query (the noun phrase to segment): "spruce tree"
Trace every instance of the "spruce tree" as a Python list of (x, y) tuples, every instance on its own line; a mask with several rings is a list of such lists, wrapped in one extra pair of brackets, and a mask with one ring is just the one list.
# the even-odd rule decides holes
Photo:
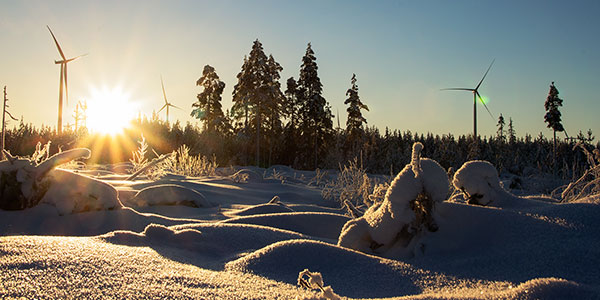
[(267, 61), (268, 72), (265, 84), (266, 85), (265, 110), (268, 122), (266, 124), (268, 131), (268, 139), (269, 153), (268, 164), (271, 165), (273, 150), (276, 144), (282, 139), (283, 129), (282, 118), (284, 114), (284, 106), (285, 96), (281, 90), (280, 77), (280, 73), (283, 69), (279, 63), (275, 61), (274, 56), (270, 55)]
[(497, 133), (497, 137), (498, 141), (502, 143), (505, 142), (506, 138), (504, 134), (504, 128), (505, 122), (502, 114), (499, 115), (497, 126), (498, 128)]
[(354, 73), (351, 79), (351, 88), (347, 90), (346, 94), (347, 98), (344, 103), (349, 105), (347, 109), (348, 115), (347, 124), (347, 131), (349, 144), (356, 150), (358, 144), (364, 135), (363, 124), (367, 123), (366, 119), (362, 116), (361, 109), (369, 111), (368, 106), (361, 102), (360, 98), (358, 94), (358, 87), (356, 83), (356, 76)]
[[(237, 75), (238, 83), (234, 87), (232, 100), (233, 104), (231, 111), (231, 115), (236, 122), (236, 128), (238, 131), (242, 130), (246, 131), (248, 127), (250, 90), (252, 89), (253, 80), (251, 77), (250, 68), (247, 56), (245, 56), (242, 64), (241, 71)], [(240, 121), (243, 120), (243, 123)]]
[(544, 105), (546, 112), (544, 119), (547, 124), (547, 127), (553, 129), (553, 160), (554, 166), (556, 163), (556, 132), (560, 132), (565, 131), (563, 126), (561, 122), (561, 114), (558, 108), (562, 105), (563, 100), (558, 97), (559, 92), (557, 88), (555, 87), (554, 82), (551, 82), (550, 89), (547, 98)]
[(221, 96), (226, 84), (218, 78), (219, 77), (212, 66), (206, 65), (200, 78), (196, 83), (197, 86), (203, 87), (203, 91), (199, 94), (197, 96), (198, 101), (192, 104), (193, 109), (190, 115), (204, 122), (204, 130), (223, 134), (229, 132), (231, 126), (228, 119), (223, 113), (221, 102), (222, 98)]
[(322, 85), (318, 76), (318, 68), (315, 55), (310, 43), (308, 43), (307, 49), (302, 61), (298, 83), (301, 121), (300, 128), (300, 133), (303, 138), (304, 144), (309, 146), (308, 151), (312, 148), (315, 169), (318, 165), (320, 149), (327, 149), (327, 143), (333, 131), (333, 125), (331, 109), (328, 103), (322, 95)]
[(264, 53), (262, 45), (258, 39), (253, 42), (252, 48), (248, 57), (244, 59), (242, 69), (238, 75), (238, 84), (235, 85), (232, 99), (234, 103), (232, 110), (235, 117), (238, 121), (243, 118), (244, 122), (243, 128), (246, 136), (249, 136), (252, 128), (254, 131), (256, 151), (255, 156), (255, 164), (260, 165), (261, 144), (266, 130), (270, 130), (272, 134), (274, 129), (280, 127), (280, 109), (283, 99), (283, 93), (281, 92), (279, 80), (280, 76), (279, 73), (282, 69), (272, 56), (268, 57)]
[(516, 132), (513, 126), (513, 123), (512, 118), (509, 118), (508, 130), (507, 131), (508, 136), (509, 144), (513, 145), (516, 141)]

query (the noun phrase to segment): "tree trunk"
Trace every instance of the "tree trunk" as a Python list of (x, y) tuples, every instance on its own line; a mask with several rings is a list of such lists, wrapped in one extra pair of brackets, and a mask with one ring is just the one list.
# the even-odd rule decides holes
[(259, 167), (260, 155), (260, 126), (261, 122), (260, 117), (261, 119), (260, 108), (260, 101), (257, 106), (257, 117), (256, 132), (256, 166)]
[(553, 130), (553, 175), (556, 175), (556, 130)]

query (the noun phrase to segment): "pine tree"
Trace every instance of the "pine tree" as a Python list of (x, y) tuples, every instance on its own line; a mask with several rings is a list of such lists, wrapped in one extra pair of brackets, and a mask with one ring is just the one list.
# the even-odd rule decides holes
[(211, 132), (217, 132), (223, 134), (228, 133), (231, 127), (228, 120), (223, 113), (221, 102), (222, 98), (221, 96), (226, 84), (220, 80), (213, 67), (209, 65), (205, 65), (201, 78), (196, 83), (197, 86), (201, 86), (203, 90), (197, 97), (198, 101), (192, 104), (193, 109), (190, 115), (204, 122), (204, 130)]
[(509, 123), (507, 132), (508, 136), (509, 144), (513, 145), (516, 141), (516, 131), (514, 130), (512, 118), (509, 118)]
[(352, 148), (356, 148), (358, 144), (364, 135), (363, 124), (367, 123), (366, 119), (362, 116), (361, 109), (369, 111), (368, 106), (361, 102), (360, 98), (358, 94), (358, 87), (356, 83), (356, 76), (354, 73), (351, 79), (351, 88), (347, 90), (346, 94), (347, 98), (344, 103), (350, 105), (347, 109), (348, 115), (347, 124), (346, 122), (347, 128), (348, 140)]
[(314, 163), (314, 168), (318, 167), (319, 155), (320, 149), (327, 149), (327, 142), (333, 131), (333, 125), (331, 109), (328, 103), (322, 95), (322, 85), (318, 76), (316, 59), (310, 43), (308, 43), (307, 49), (303, 58), (298, 82), (301, 120), (300, 129), (300, 133), (303, 138), (304, 144), (309, 146), (313, 151)]
[(550, 90), (544, 105), (546, 112), (544, 119), (547, 124), (547, 127), (553, 129), (553, 163), (556, 167), (556, 132), (560, 132), (564, 131), (564, 127), (561, 123), (561, 114), (558, 108), (562, 105), (563, 100), (558, 97), (559, 91), (555, 86), (553, 81), (550, 86)]
[(498, 127), (497, 134), (497, 139), (502, 143), (503, 143), (507, 140), (506, 139), (504, 132), (505, 131), (504, 128), (505, 122), (502, 114), (499, 115), (497, 126)]

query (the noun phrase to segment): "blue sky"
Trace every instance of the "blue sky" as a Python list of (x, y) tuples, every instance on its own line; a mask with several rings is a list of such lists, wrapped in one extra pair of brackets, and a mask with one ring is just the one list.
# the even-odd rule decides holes
[(226, 84), (222, 106), (231, 107), (231, 95), (244, 55), (249, 53), (253, 40), (258, 39), (283, 67), (282, 87), (289, 76), (296, 77), (307, 43), (311, 42), (316, 55), (325, 96), (345, 125), (345, 92), (349, 87), (352, 74), (357, 73), (360, 97), (372, 110), (364, 114), (370, 124), (382, 129), (386, 126), (403, 131), (464, 134), (472, 132), (472, 97), (470, 93), (439, 91), (446, 87), (475, 87), (493, 58), (497, 60), (479, 91), (489, 100), (488, 106), (494, 115), (494, 120), (478, 105), (478, 128), (481, 135), (495, 134), (497, 117), (501, 112), (507, 120), (512, 118), (518, 135), (530, 134), (552, 136), (543, 121), (543, 105), (551, 81), (555, 81), (564, 101), (563, 124), (571, 135), (589, 128), (600, 135), (600, 100), (595, 89), (600, 79), (600, 2), (594, 1), (76, 1), (5, 1), (0, 12), (0, 85), (7, 85), (12, 112), (33, 123), (55, 126), (58, 96), (59, 67), (52, 62), (60, 57), (45, 26), (50, 25), (68, 56), (89, 55), (69, 65), (70, 102), (65, 111), (65, 123), (72, 122), (70, 115), (77, 100), (91, 98), (94, 90), (120, 87), (137, 106), (138, 111), (147, 115), (161, 107), (160, 75), (164, 77), (168, 99), (185, 110), (172, 110), (170, 120), (193, 121), (188, 115), (199, 89), (195, 85), (204, 65), (211, 64)]

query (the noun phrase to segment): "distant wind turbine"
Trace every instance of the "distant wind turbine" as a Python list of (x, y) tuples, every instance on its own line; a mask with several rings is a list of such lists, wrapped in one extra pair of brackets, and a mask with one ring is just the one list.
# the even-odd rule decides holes
[(169, 107), (172, 107), (180, 109), (182, 109), (168, 102), (166, 95), (166, 94), (162, 77), (161, 75), (161, 82), (162, 90), (164, 98), (165, 103), (162, 107), (158, 112), (159, 113), (164, 109), (166, 108), (166, 120), (168, 124), (169, 118)]
[(487, 107), (481, 96), (478, 91), (479, 88), (490, 70), (492, 66), (495, 61), (495, 58), (491, 63), (487, 70), (480, 81), (475, 88), (446, 88), (441, 90), (452, 90), (469, 91), (473, 93), (474, 100), (473, 105), (473, 127), (474, 137), (477, 137), (477, 112), (476, 108), (477, 98), (479, 98), (479, 99), (486, 109), (492, 118), (493, 120), (494, 118), (490, 111)]
[(48, 25), (46, 26), (49, 30), (56, 45), (62, 59), (63, 60), (55, 60), (55, 64), (60, 64), (60, 74), (59, 95), (58, 118), (57, 130), (59, 134), (62, 132), (62, 126), (63, 96), (63, 85), (65, 90), (65, 98), (68, 105), (68, 100), (67, 67), (67, 63), (68, 63), (88, 54), (85, 54), (75, 57), (67, 59), (64, 54), (55, 36)]

